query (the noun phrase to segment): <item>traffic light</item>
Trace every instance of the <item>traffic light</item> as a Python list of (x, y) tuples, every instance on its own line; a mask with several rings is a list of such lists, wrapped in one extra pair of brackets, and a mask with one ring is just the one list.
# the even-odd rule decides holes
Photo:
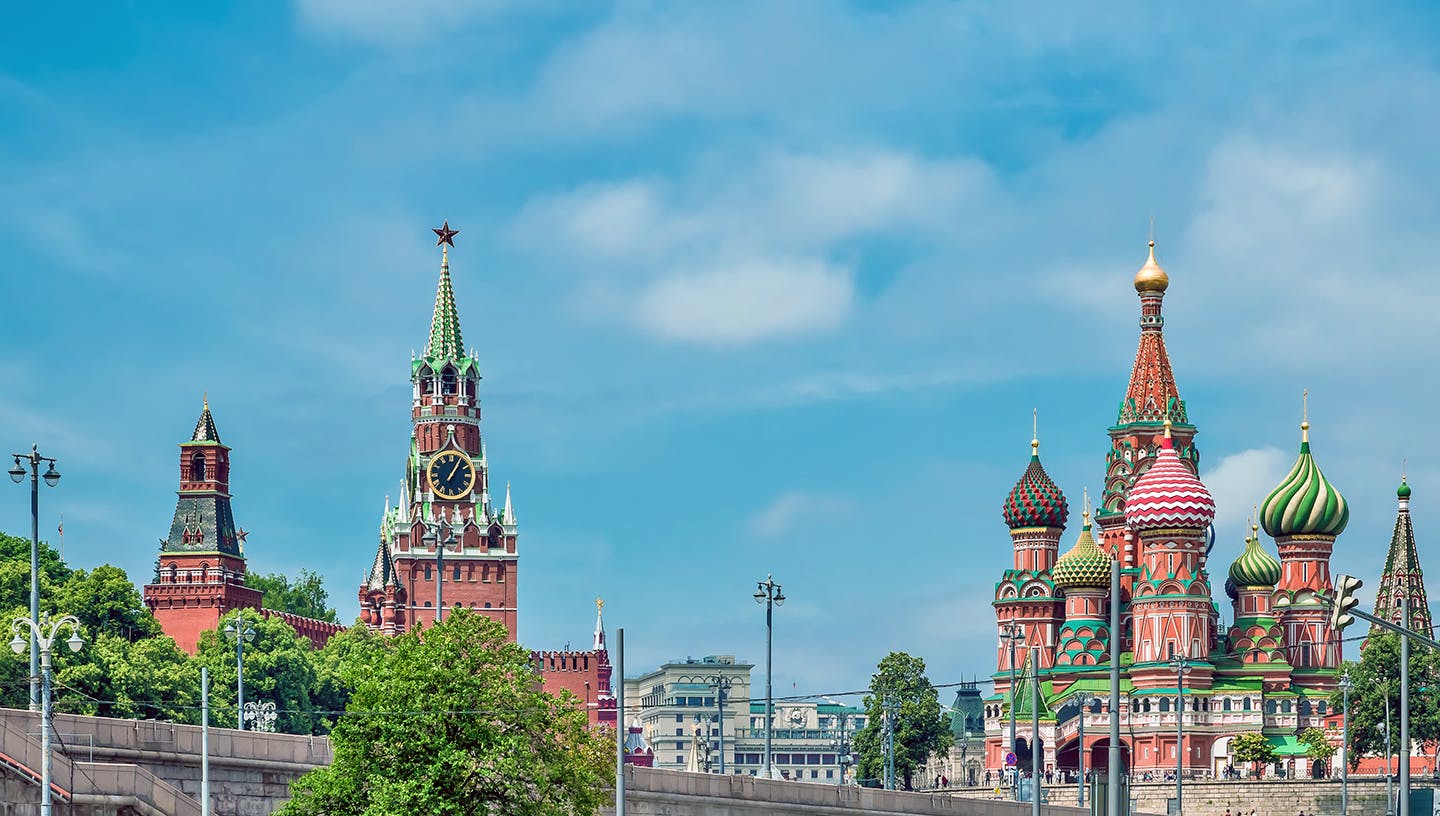
[(1359, 600), (1354, 593), (1363, 586), (1363, 582), (1357, 578), (1343, 574), (1337, 576), (1335, 583), (1335, 593), (1331, 607), (1330, 624), (1332, 631), (1339, 633), (1354, 622), (1355, 618), (1349, 612), (1359, 604)]

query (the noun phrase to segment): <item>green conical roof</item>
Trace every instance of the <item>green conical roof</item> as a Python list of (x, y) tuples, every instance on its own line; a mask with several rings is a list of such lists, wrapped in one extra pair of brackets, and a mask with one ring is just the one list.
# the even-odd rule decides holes
[(1298, 535), (1339, 535), (1348, 523), (1349, 509), (1344, 497), (1327, 481), (1312, 457), (1308, 440), (1308, 422), (1303, 422), (1300, 455), (1290, 472), (1266, 499), (1261, 508), (1261, 520), (1266, 532), (1273, 537), (1286, 537)]
[(1246, 547), (1229, 568), (1229, 580), (1236, 588), (1249, 587), (1273, 587), (1279, 583), (1281, 576), (1281, 564), (1277, 558), (1264, 549), (1254, 527), (1252, 527), (1252, 534), (1246, 538)]
[(429, 338), (425, 352), (425, 357), (431, 359), (460, 359), (463, 355), (463, 344), (459, 319), (450, 277), (448, 262), (448, 248), (442, 247), (442, 262)]

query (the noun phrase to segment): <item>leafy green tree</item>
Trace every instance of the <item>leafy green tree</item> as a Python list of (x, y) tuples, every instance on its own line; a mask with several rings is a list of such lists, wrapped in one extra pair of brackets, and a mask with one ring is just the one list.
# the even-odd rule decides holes
[(53, 604), (56, 611), (75, 615), (80, 620), (85, 638), (89, 639), (104, 634), (122, 638), (131, 642), (161, 635), (162, 629), (124, 570), (106, 563), (90, 571), (76, 570), (55, 590)]
[(335, 712), (343, 712), (360, 681), (376, 669), (393, 643), (393, 639), (373, 631), (363, 625), (356, 625), (332, 637), (315, 655), (316, 683), (311, 695), (316, 711), (316, 733), (328, 733), (340, 716)]
[(1320, 768), (1326, 764), (1338, 750), (1335, 746), (1330, 743), (1323, 729), (1311, 727), (1304, 730), (1299, 737), (1299, 741), (1306, 746), (1306, 756), (1312, 761), (1311, 766), (1318, 779)]
[(1263, 734), (1256, 732), (1250, 732), (1238, 735), (1232, 740), (1231, 747), (1232, 755), (1237, 762), (1244, 763), (1252, 763), (1252, 770), (1258, 771), (1258, 766), (1276, 761), (1276, 756), (1274, 748)]
[(322, 578), (316, 573), (306, 569), (301, 569), (298, 577), (293, 580), (282, 574), (246, 573), (245, 585), (263, 592), (262, 607), (335, 623), (339, 622), (336, 611), (328, 605), (328, 593), (324, 588)]
[[(1383, 727), (1387, 700), (1390, 708), (1392, 729), (1398, 729), (1400, 644), (1398, 635), (1386, 632), (1369, 636), (1357, 662), (1347, 662), (1343, 668), (1349, 671), (1353, 686), (1350, 696), (1349, 733), (1350, 765), (1354, 768), (1364, 754), (1384, 755)], [(1427, 744), (1440, 738), (1440, 707), (1432, 703), (1434, 693), (1440, 689), (1440, 662), (1429, 649), (1412, 642), (1410, 652), (1410, 723), (1412, 740)], [(1338, 689), (1331, 694), (1330, 705), (1336, 711), (1342, 711), (1343, 695)], [(1392, 750), (1398, 750), (1398, 738), (1392, 741)]]
[(458, 608), (439, 626), (399, 636), (365, 671), (355, 673), (357, 682), (348, 710), (330, 734), (335, 758), (330, 766), (314, 770), (292, 784), (293, 799), (280, 811), (281, 816), (386, 816), (403, 813), (454, 816), (482, 813), (497, 816), (589, 816), (609, 802), (613, 755), (610, 741), (587, 729), (587, 715), (573, 695), (552, 696), (544, 692), (528, 651), (509, 641), (504, 626), (486, 617)]
[(169, 637), (157, 636), (132, 641), (103, 630), (97, 637), (88, 637), (84, 648), (78, 654), (56, 654), (56, 681), (55, 704), (58, 711), (117, 718), (156, 719), (199, 724), (199, 663), (188, 658)]
[(882, 699), (899, 701), (894, 738), (896, 778), (906, 791), (911, 789), (914, 772), (925, 765), (931, 755), (946, 751), (952, 739), (947, 722), (942, 715), (937, 692), (926, 676), (924, 660), (901, 652), (892, 652), (881, 660), (871, 684), (871, 692), (863, 701), (867, 714), (867, 723), (854, 737), (854, 747), (858, 757), (857, 775), (860, 779), (883, 780), (884, 774)]
[(316, 684), (315, 650), (309, 640), (298, 635), (292, 627), (279, 618), (262, 617), (256, 610), (245, 609), (230, 613), (220, 619), (217, 629), (201, 633), (195, 659), (209, 668), (211, 687), (211, 723), (221, 727), (237, 727), (236, 645), (222, 635), (225, 625), (240, 617), (256, 631), (255, 639), (244, 645), (245, 701), (274, 702), (278, 712), (277, 731), (295, 734), (315, 734), (316, 722), (311, 694)]

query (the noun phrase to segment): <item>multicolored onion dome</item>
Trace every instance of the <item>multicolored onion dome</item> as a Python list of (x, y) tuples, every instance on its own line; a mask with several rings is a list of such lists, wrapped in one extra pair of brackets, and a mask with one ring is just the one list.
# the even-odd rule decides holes
[(1309, 422), (1302, 422), (1302, 439), (1299, 458), (1286, 477), (1267, 497), (1261, 507), (1261, 521), (1267, 534), (1273, 537), (1288, 537), (1300, 535), (1316, 535), (1337, 536), (1344, 530), (1348, 522), (1349, 508), (1344, 498), (1325, 478), (1311, 455), (1308, 439)]
[(1281, 580), (1281, 565), (1278, 559), (1272, 555), (1262, 546), (1258, 534), (1258, 526), (1252, 524), (1252, 534), (1247, 537), (1245, 549), (1229, 568), (1229, 580), (1237, 587), (1258, 587), (1273, 588)]
[(1167, 420), (1163, 439), (1155, 462), (1133, 485), (1126, 499), (1125, 514), (1127, 526), (1136, 531), (1173, 528), (1203, 531), (1214, 520), (1215, 506), (1211, 495), (1202, 483), (1179, 458), (1174, 449), (1170, 433), (1170, 425)]
[(1111, 559), (1097, 544), (1091, 532), (1090, 515), (1088, 507), (1082, 514), (1084, 521), (1080, 535), (1074, 546), (1059, 559), (1051, 570), (1051, 576), (1056, 586), (1062, 589), (1082, 587), (1109, 587)]
[(1004, 502), (1003, 515), (1009, 528), (1044, 527), (1063, 528), (1068, 518), (1068, 504), (1062, 492), (1045, 471), (1038, 457), (1038, 440), (1032, 440), (1032, 454), (1029, 465)]

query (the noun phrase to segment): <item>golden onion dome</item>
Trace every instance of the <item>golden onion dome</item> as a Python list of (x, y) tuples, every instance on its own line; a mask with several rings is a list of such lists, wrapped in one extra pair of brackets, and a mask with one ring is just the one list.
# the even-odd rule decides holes
[(1149, 243), (1149, 256), (1145, 264), (1136, 274), (1134, 281), (1135, 288), (1138, 293), (1151, 292), (1158, 292), (1162, 293), (1167, 289), (1169, 280), (1168, 275), (1155, 259), (1155, 243), (1152, 239)]

